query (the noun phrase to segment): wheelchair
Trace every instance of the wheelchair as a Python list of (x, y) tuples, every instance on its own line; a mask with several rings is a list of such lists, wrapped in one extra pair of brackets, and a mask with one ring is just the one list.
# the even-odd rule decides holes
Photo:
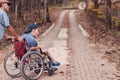
[(56, 70), (56, 68), (52, 68), (51, 66), (51, 62), (49, 58), (48, 57), (48, 56), (43, 57), (40, 53), (39, 51), (31, 51), (29, 52), (23, 56), (22, 60), (21, 61), (21, 73), (24, 78), (24, 79), (29, 80), (34, 80), (39, 79), (44, 71), (47, 71), (48, 72), (48, 76), (52, 76), (53, 75), (55, 70)]
[(22, 76), (25, 80), (35, 80), (39, 79), (42, 75), (42, 74), (45, 70), (46, 72), (47, 70), (48, 76), (52, 76), (57, 69), (56, 68), (52, 68), (51, 66), (51, 62), (49, 58), (47, 57), (49, 56), (42, 57), (41, 53), (39, 52), (41, 51), (37, 51), (38, 50), (34, 51), (28, 51), (22, 58), (22, 59), (19, 58), (15, 56), (15, 51), (13, 51), (5, 57), (4, 62), (4, 67), (5, 71), (10, 77), (15, 78)]

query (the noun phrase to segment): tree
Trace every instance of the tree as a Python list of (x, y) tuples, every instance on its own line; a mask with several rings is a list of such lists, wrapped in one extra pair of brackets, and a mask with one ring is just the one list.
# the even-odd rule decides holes
[(111, 29), (111, 0), (106, 0), (107, 2), (107, 7), (106, 8), (107, 12), (106, 16), (107, 24)]
[(94, 4), (94, 8), (96, 9), (100, 7), (99, 6), (106, 0), (92, 0)]
[(86, 4), (85, 12), (86, 11), (87, 11), (88, 4), (88, 0), (85, 0)]
[(51, 23), (49, 13), (48, 5), (48, 1), (46, 0), (44, 0), (44, 7), (45, 11), (44, 18), (44, 23), (49, 22)]

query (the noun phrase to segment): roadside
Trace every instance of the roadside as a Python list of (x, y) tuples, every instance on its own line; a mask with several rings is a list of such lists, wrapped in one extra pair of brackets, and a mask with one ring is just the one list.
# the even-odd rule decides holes
[[(70, 53), (72, 59), (69, 61), (73, 64), (71, 64), (71, 68), (70, 69), (69, 68), (70, 72), (68, 72), (73, 74), (70, 76), (73, 80), (75, 79), (76, 80), (80, 80), (78, 79), (83, 80), (115, 80), (119, 79), (114, 75), (118, 72), (117, 71), (115, 68), (115, 65), (112, 63), (107, 62), (106, 60), (102, 59), (102, 57), (104, 54), (104, 50), (105, 46), (97, 45), (90, 42), (89, 43), (89, 39), (84, 35), (83, 34), (76, 21), (76, 17), (77, 17), (79, 16), (75, 16), (74, 13), (78, 11), (71, 11), (69, 16), (70, 18), (70, 34), (71, 38), (70, 36), (71, 50), (72, 50), (71, 55)], [(80, 15), (81, 14), (83, 13), (79, 11)], [(98, 50), (101, 50), (101, 52), (98, 52)], [(69, 80), (71, 78), (67, 79)], [(83, 25), (82, 27), (84, 28)]]
[(74, 13), (78, 16), (76, 17), (79, 25), (80, 24), (81, 24), (85, 30), (89, 33), (90, 37), (88, 37), (91, 43), (96, 44), (95, 50), (96, 48), (98, 51), (97, 53), (101, 52), (99, 53), (101, 54), (102, 52), (103, 56), (102, 58), (106, 60), (111, 63), (115, 64), (116, 69), (118, 70), (117, 74), (115, 74), (116, 76), (120, 78), (120, 53), (119, 49), (120, 51), (120, 45), (119, 47), (120, 43), (119, 38), (118, 38), (113, 35), (115, 31), (116, 30), (111, 30), (108, 28), (107, 28), (105, 23), (101, 21), (97, 18), (96, 19), (95, 15), (91, 14), (88, 13), (88, 14), (83, 11), (79, 11), (79, 12)]

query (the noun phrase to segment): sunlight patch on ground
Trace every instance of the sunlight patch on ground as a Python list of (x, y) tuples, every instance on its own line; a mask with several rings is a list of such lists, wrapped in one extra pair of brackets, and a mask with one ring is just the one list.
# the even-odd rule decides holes
[(67, 33), (68, 29), (66, 28), (62, 28), (58, 36), (59, 39), (64, 39), (68, 38), (68, 34)]

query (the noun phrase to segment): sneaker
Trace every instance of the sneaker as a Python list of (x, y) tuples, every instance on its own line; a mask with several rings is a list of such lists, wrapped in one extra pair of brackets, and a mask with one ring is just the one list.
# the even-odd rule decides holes
[(61, 63), (59, 62), (55, 62), (57, 63), (52, 65), (54, 66), (58, 66), (56, 67), (60, 66)]
[(56, 62), (56, 64), (54, 64), (51, 60), (49, 63), (49, 68), (58, 68), (58, 65), (59, 67), (61, 63), (60, 62)]

